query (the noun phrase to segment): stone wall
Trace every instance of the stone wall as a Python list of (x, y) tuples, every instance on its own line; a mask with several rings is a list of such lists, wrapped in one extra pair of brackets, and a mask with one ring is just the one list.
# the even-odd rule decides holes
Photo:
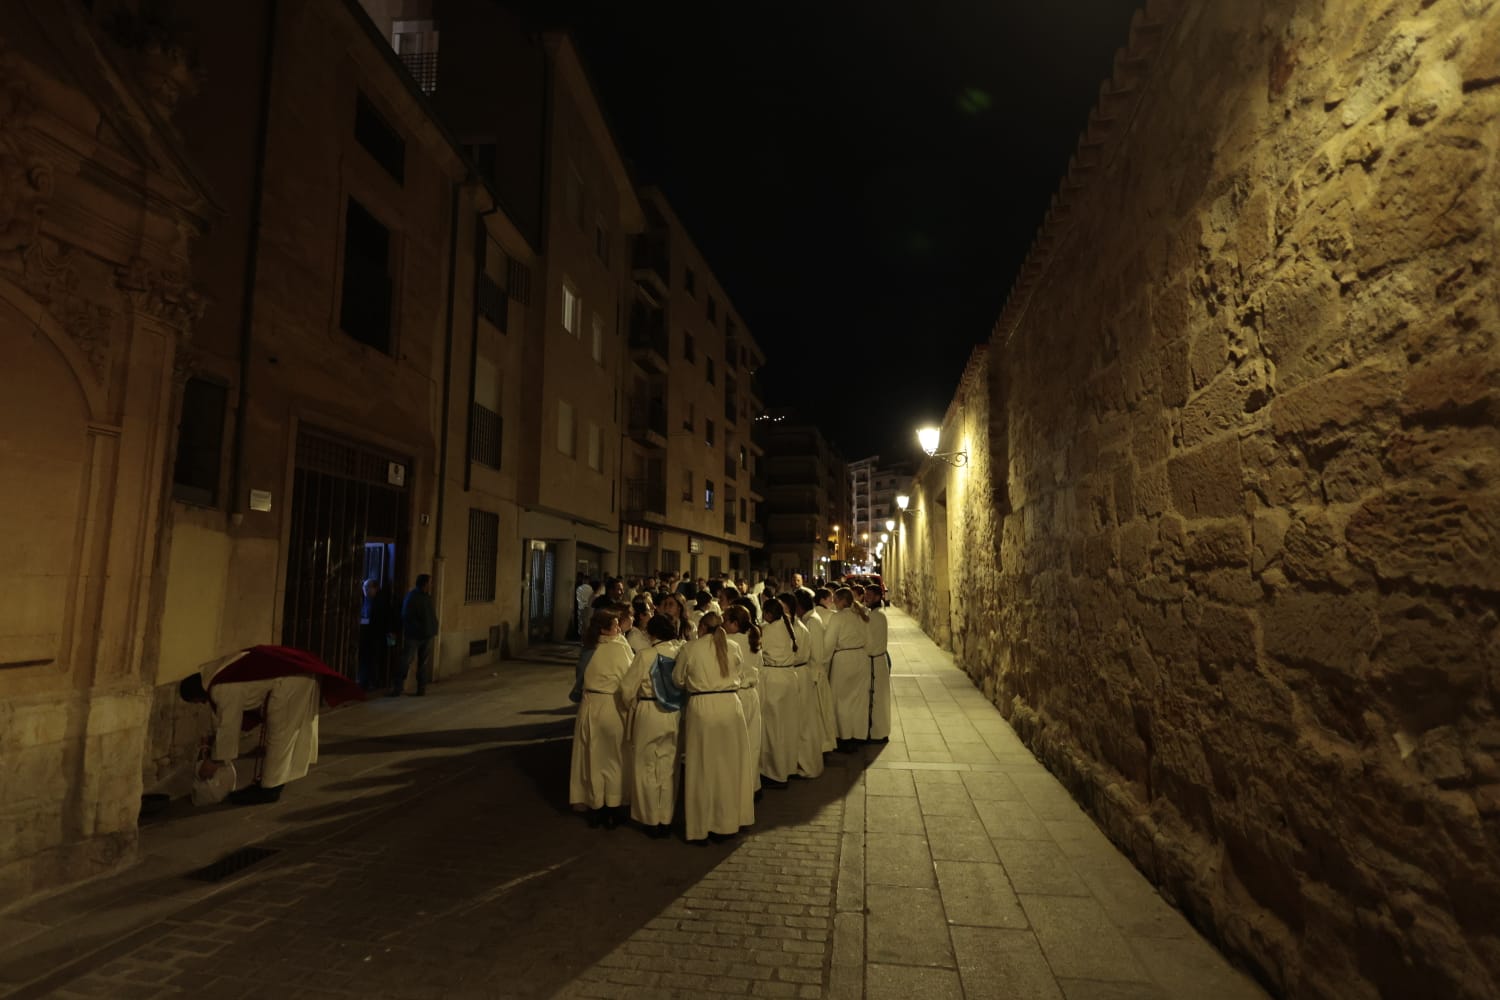
[[(917, 478), (902, 581), (930, 632), (951, 628), (954, 653), (1034, 749), (1174, 902), (1278, 992), (1291, 997), (1496, 997), (1500, 979), (1500, 722), (1494, 710), (1500, 582), (1494, 531), (1500, 522), (1500, 311), (1495, 298), (1500, 130), (1500, 8), (1490, 0), (1248, 0), (1213, 4), (1152, 3), (1137, 24), (991, 343), (984, 375), (970, 369), (945, 425), (944, 449), (968, 441), (972, 462), (960, 470), (929, 462)], [(949, 569), (937, 569), (939, 545), (956, 554)], [(994, 550), (998, 561), (955, 557)]]

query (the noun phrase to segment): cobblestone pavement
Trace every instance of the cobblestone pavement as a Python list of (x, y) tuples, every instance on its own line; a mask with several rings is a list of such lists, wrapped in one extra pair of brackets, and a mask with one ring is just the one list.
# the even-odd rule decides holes
[[(892, 612), (897, 726), (889, 745), (854, 756), (833, 755), (823, 778), (765, 792), (753, 833), (719, 846), (650, 840), (632, 829), (589, 830), (564, 801), (572, 719), (566, 656), (507, 663), (432, 688), (425, 699), (383, 699), (325, 717), (322, 760), (274, 806), (197, 810), (180, 803), (143, 829), (143, 862), (129, 873), (0, 917), (0, 998), (166, 997), (615, 998), (740, 996), (867, 997), (1252, 998), (1262, 994), (1225, 963), (1104, 839), (951, 662), (899, 612)], [(184, 875), (247, 844), (278, 852), (219, 883), (196, 881)]]

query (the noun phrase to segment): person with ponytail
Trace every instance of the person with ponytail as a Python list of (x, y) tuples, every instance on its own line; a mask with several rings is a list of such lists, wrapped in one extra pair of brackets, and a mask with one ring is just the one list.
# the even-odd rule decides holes
[(869, 718), (867, 738), (870, 742), (888, 743), (891, 726), (891, 690), (890, 681), (892, 663), (888, 650), (888, 622), (884, 609), (885, 603), (882, 585), (872, 580), (866, 587), (866, 603), (869, 609), (867, 619), (867, 635), (865, 647), (870, 682), (869, 693)]
[(856, 740), (868, 740), (871, 709), (869, 660), (865, 651), (869, 631), (867, 610), (855, 600), (850, 588), (840, 588), (834, 595), (835, 612), (825, 631), (825, 645), (830, 655), (830, 679), (839, 751), (847, 753), (854, 752)]
[(671, 666), (657, 664), (659, 656), (673, 662), (683, 644), (677, 636), (676, 626), (663, 615), (653, 615), (645, 625), (650, 644), (636, 653), (619, 689), (619, 702), (625, 722), (625, 749), (630, 761), (631, 817), (655, 837), (667, 837), (672, 822), (678, 785), (677, 770), (679, 750), (680, 692), (670, 682)]
[(763, 668), (760, 680), (761, 709), (764, 733), (760, 767), (764, 783), (774, 788), (785, 788), (789, 776), (797, 773), (805, 726), (806, 703), (800, 674), (800, 664), (806, 662), (809, 639), (806, 628), (788, 614), (783, 603), (773, 597), (763, 602), (764, 624), (761, 639)]
[(761, 666), (761, 634), (752, 617), (753, 600), (739, 598), (725, 611), (723, 624), (729, 640), (740, 648), (742, 656), (742, 674), (738, 695), (745, 720), (750, 751), (746, 762), (750, 783), (757, 801), (761, 795), (760, 758), (764, 738), (759, 689)]
[[(572, 751), (569, 802), (577, 809), (590, 811), (590, 826), (602, 824), (611, 829), (616, 823), (616, 812), (626, 800), (623, 747), (624, 723), (616, 698), (620, 684), (631, 663), (631, 650), (622, 633), (621, 611), (609, 607), (593, 610), (585, 637), (585, 645), (594, 648), (584, 673), (582, 699), (575, 726)], [(628, 609), (624, 609), (625, 621), (629, 616)]]
[(783, 591), (776, 596), (782, 606), (784, 622), (790, 623), (794, 633), (797, 650), (795, 675), (801, 709), (801, 725), (797, 750), (796, 776), (808, 779), (820, 777), (824, 768), (821, 725), (813, 676), (816, 669), (814, 657), (821, 657), (821, 637), (815, 641), (808, 626), (798, 618), (798, 605), (794, 591)]
[(754, 822), (754, 790), (750, 780), (751, 747), (738, 691), (743, 675), (743, 657), (738, 643), (731, 642), (718, 614), (708, 611), (699, 622), (704, 636), (679, 649), (672, 677), (687, 697), (683, 723), (684, 795), (683, 800), (686, 839), (693, 842), (730, 837)]
[(813, 712), (820, 752), (828, 752), (836, 749), (836, 726), (828, 670), (831, 652), (826, 643), (826, 623), (817, 612), (814, 592), (807, 588), (802, 588), (794, 593), (799, 618), (809, 631), (812, 656), (807, 672), (813, 687)]

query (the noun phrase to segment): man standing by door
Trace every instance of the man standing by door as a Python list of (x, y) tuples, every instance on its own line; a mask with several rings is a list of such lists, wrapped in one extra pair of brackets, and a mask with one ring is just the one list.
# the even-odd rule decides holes
[(431, 578), (429, 574), (421, 574), (416, 579), (414, 588), (407, 594), (402, 606), (402, 623), (404, 646), (400, 666), (389, 694), (393, 697), (401, 695), (413, 658), (417, 661), (416, 695), (423, 696), (431, 675), (432, 645), (438, 631), (438, 621), (431, 593)]

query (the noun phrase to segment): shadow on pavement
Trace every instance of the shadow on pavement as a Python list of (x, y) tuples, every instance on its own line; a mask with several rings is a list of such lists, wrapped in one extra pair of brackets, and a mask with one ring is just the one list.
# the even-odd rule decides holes
[[(283, 810), (293, 829), (258, 843), (283, 852), (249, 870), (241, 881), (128, 939), (129, 948), (110, 948), (117, 965), (168, 940), (221, 941), (227, 926), (234, 941), (208, 953), (176, 957), (175, 976), (159, 983), (163, 996), (304, 995), (317, 988), (330, 994), (390, 997), (549, 997), (632, 935), (734, 851), (743, 838), (704, 847), (680, 839), (653, 840), (629, 825), (610, 831), (591, 829), (567, 803), (572, 718), (550, 722), (366, 737), (325, 744), (325, 757), (432, 749), (450, 751), (393, 758), (388, 768), (323, 786), (321, 801), (299, 803), (295, 782), (278, 805), (238, 808)], [(808, 822), (844, 794), (862, 757), (833, 759), (823, 778), (765, 792), (754, 831)], [(57, 973), (14, 997), (42, 996), (92, 970), (51, 966)], [(142, 890), (170, 895), (184, 880), (166, 878)], [(153, 822), (173, 822), (176, 807)]]

